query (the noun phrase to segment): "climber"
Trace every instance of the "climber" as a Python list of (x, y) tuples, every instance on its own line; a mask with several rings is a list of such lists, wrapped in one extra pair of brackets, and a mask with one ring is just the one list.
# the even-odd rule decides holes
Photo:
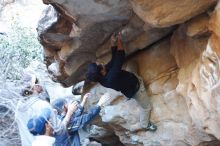
[[(53, 110), (47, 107), (42, 109), (40, 114), (36, 116), (35, 116), (28, 121), (27, 125), (29, 132), (35, 136), (36, 136), (34, 141), (32, 142), (32, 146), (53, 146), (55, 141), (54, 134), (54, 129), (52, 125), (52, 120)], [(69, 105), (69, 106), (67, 114), (65, 118), (61, 123), (63, 128), (66, 127), (68, 122), (69, 122), (70, 118), (75, 110), (77, 109), (77, 104), (75, 103), (73, 103)]]
[(116, 40), (116, 38), (114, 34), (111, 38), (111, 42), (112, 58), (109, 63), (105, 65), (101, 65), (96, 63), (92, 63), (88, 66), (86, 74), (86, 80), (89, 81), (94, 82), (98, 82), (105, 87), (113, 89), (123, 93), (127, 98), (137, 97), (136, 99), (142, 107), (142, 111), (140, 119), (141, 127), (147, 130), (152, 131), (156, 131), (157, 127), (153, 123), (149, 121), (149, 118), (151, 107), (148, 97), (142, 98), (140, 101), (138, 95), (141, 94), (137, 92), (143, 92), (144, 89), (145, 93), (145, 96), (147, 96), (145, 89), (144, 87), (143, 89), (143, 81), (142, 81), (138, 78), (136, 72), (135, 74), (121, 69), (125, 59), (125, 53), (122, 41), (122, 37), (121, 33), (119, 33)]
[[(108, 93), (107, 93), (102, 96), (97, 104), (97, 106), (92, 107), (86, 114), (82, 114), (84, 108), (82, 107), (85, 105), (87, 98), (91, 95), (88, 93), (86, 94), (85, 94), (81, 103), (76, 107), (78, 107), (77, 109), (71, 117), (71, 118), (68, 125), (67, 124), (67, 129), (63, 129), (63, 130), (55, 134), (56, 141), (55, 142), (55, 146), (80, 146), (80, 139), (78, 131), (91, 121), (100, 111), (101, 108), (100, 107), (107, 103), (109, 101), (110, 97)], [(61, 120), (64, 118), (65, 118), (67, 112), (68, 106), (67, 101), (63, 98), (59, 98), (55, 100), (52, 103), (53, 108), (57, 110), (58, 115)]]

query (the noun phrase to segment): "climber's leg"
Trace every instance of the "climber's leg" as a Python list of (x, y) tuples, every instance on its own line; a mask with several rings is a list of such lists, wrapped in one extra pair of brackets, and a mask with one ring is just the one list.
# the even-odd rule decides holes
[(144, 83), (141, 77), (137, 75), (138, 68), (137, 63), (134, 61), (132, 61), (128, 63), (126, 67), (126, 70), (131, 72), (135, 74), (139, 80), (139, 89), (135, 95), (134, 99), (139, 103), (142, 108), (140, 115), (140, 121), (141, 127), (151, 131), (154, 131), (158, 128), (151, 122), (150, 123), (150, 118), (151, 106), (150, 99), (147, 94), (144, 84)]
[(156, 131), (157, 127), (151, 122), (150, 121), (150, 115), (152, 107), (150, 102), (150, 98), (148, 96), (142, 79), (139, 76), (139, 81), (140, 85), (139, 89), (136, 94), (134, 98), (135, 98), (137, 102), (141, 105), (142, 109), (143, 109), (140, 114), (140, 121), (141, 127), (142, 127), (150, 131)]
[(146, 128), (147, 128), (149, 122), (151, 109), (151, 106), (149, 98), (146, 93), (145, 87), (144, 87), (142, 79), (139, 78), (139, 81), (140, 85), (139, 89), (136, 94), (134, 98), (135, 98), (138, 103), (139, 103), (142, 108), (140, 115), (140, 119), (141, 127)]

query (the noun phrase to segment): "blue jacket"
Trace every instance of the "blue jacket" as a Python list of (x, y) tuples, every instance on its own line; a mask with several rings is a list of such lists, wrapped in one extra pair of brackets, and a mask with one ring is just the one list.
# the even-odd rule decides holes
[[(79, 107), (74, 113), (74, 114), (71, 118), (69, 123), (67, 129), (63, 130), (55, 135), (56, 140), (55, 142), (55, 146), (80, 146), (80, 139), (78, 131), (79, 130), (85, 126), (87, 124), (100, 112), (101, 108), (99, 106), (95, 106), (91, 108), (88, 113), (82, 115), (83, 109), (84, 109), (83, 107)], [(59, 117), (62, 119), (65, 117)]]

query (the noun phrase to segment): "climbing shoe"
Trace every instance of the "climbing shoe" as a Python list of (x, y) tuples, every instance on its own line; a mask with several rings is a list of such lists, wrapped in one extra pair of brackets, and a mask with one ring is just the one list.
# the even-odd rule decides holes
[(153, 123), (149, 121), (148, 125), (146, 129), (146, 130), (151, 131), (153, 132), (157, 130), (157, 126), (153, 124)]

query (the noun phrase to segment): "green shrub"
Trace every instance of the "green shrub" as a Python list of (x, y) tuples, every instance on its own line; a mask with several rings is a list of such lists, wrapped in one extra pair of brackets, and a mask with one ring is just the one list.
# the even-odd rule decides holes
[(2, 77), (6, 79), (15, 80), (16, 80), (20, 79), (22, 70), (27, 67), (32, 60), (42, 60), (42, 50), (41, 46), (38, 41), (37, 38), (36, 34), (29, 28), (24, 27), (20, 26), (17, 22), (14, 22), (11, 27), (12, 29), (13, 30), (5, 35), (0, 35), (0, 72)]

